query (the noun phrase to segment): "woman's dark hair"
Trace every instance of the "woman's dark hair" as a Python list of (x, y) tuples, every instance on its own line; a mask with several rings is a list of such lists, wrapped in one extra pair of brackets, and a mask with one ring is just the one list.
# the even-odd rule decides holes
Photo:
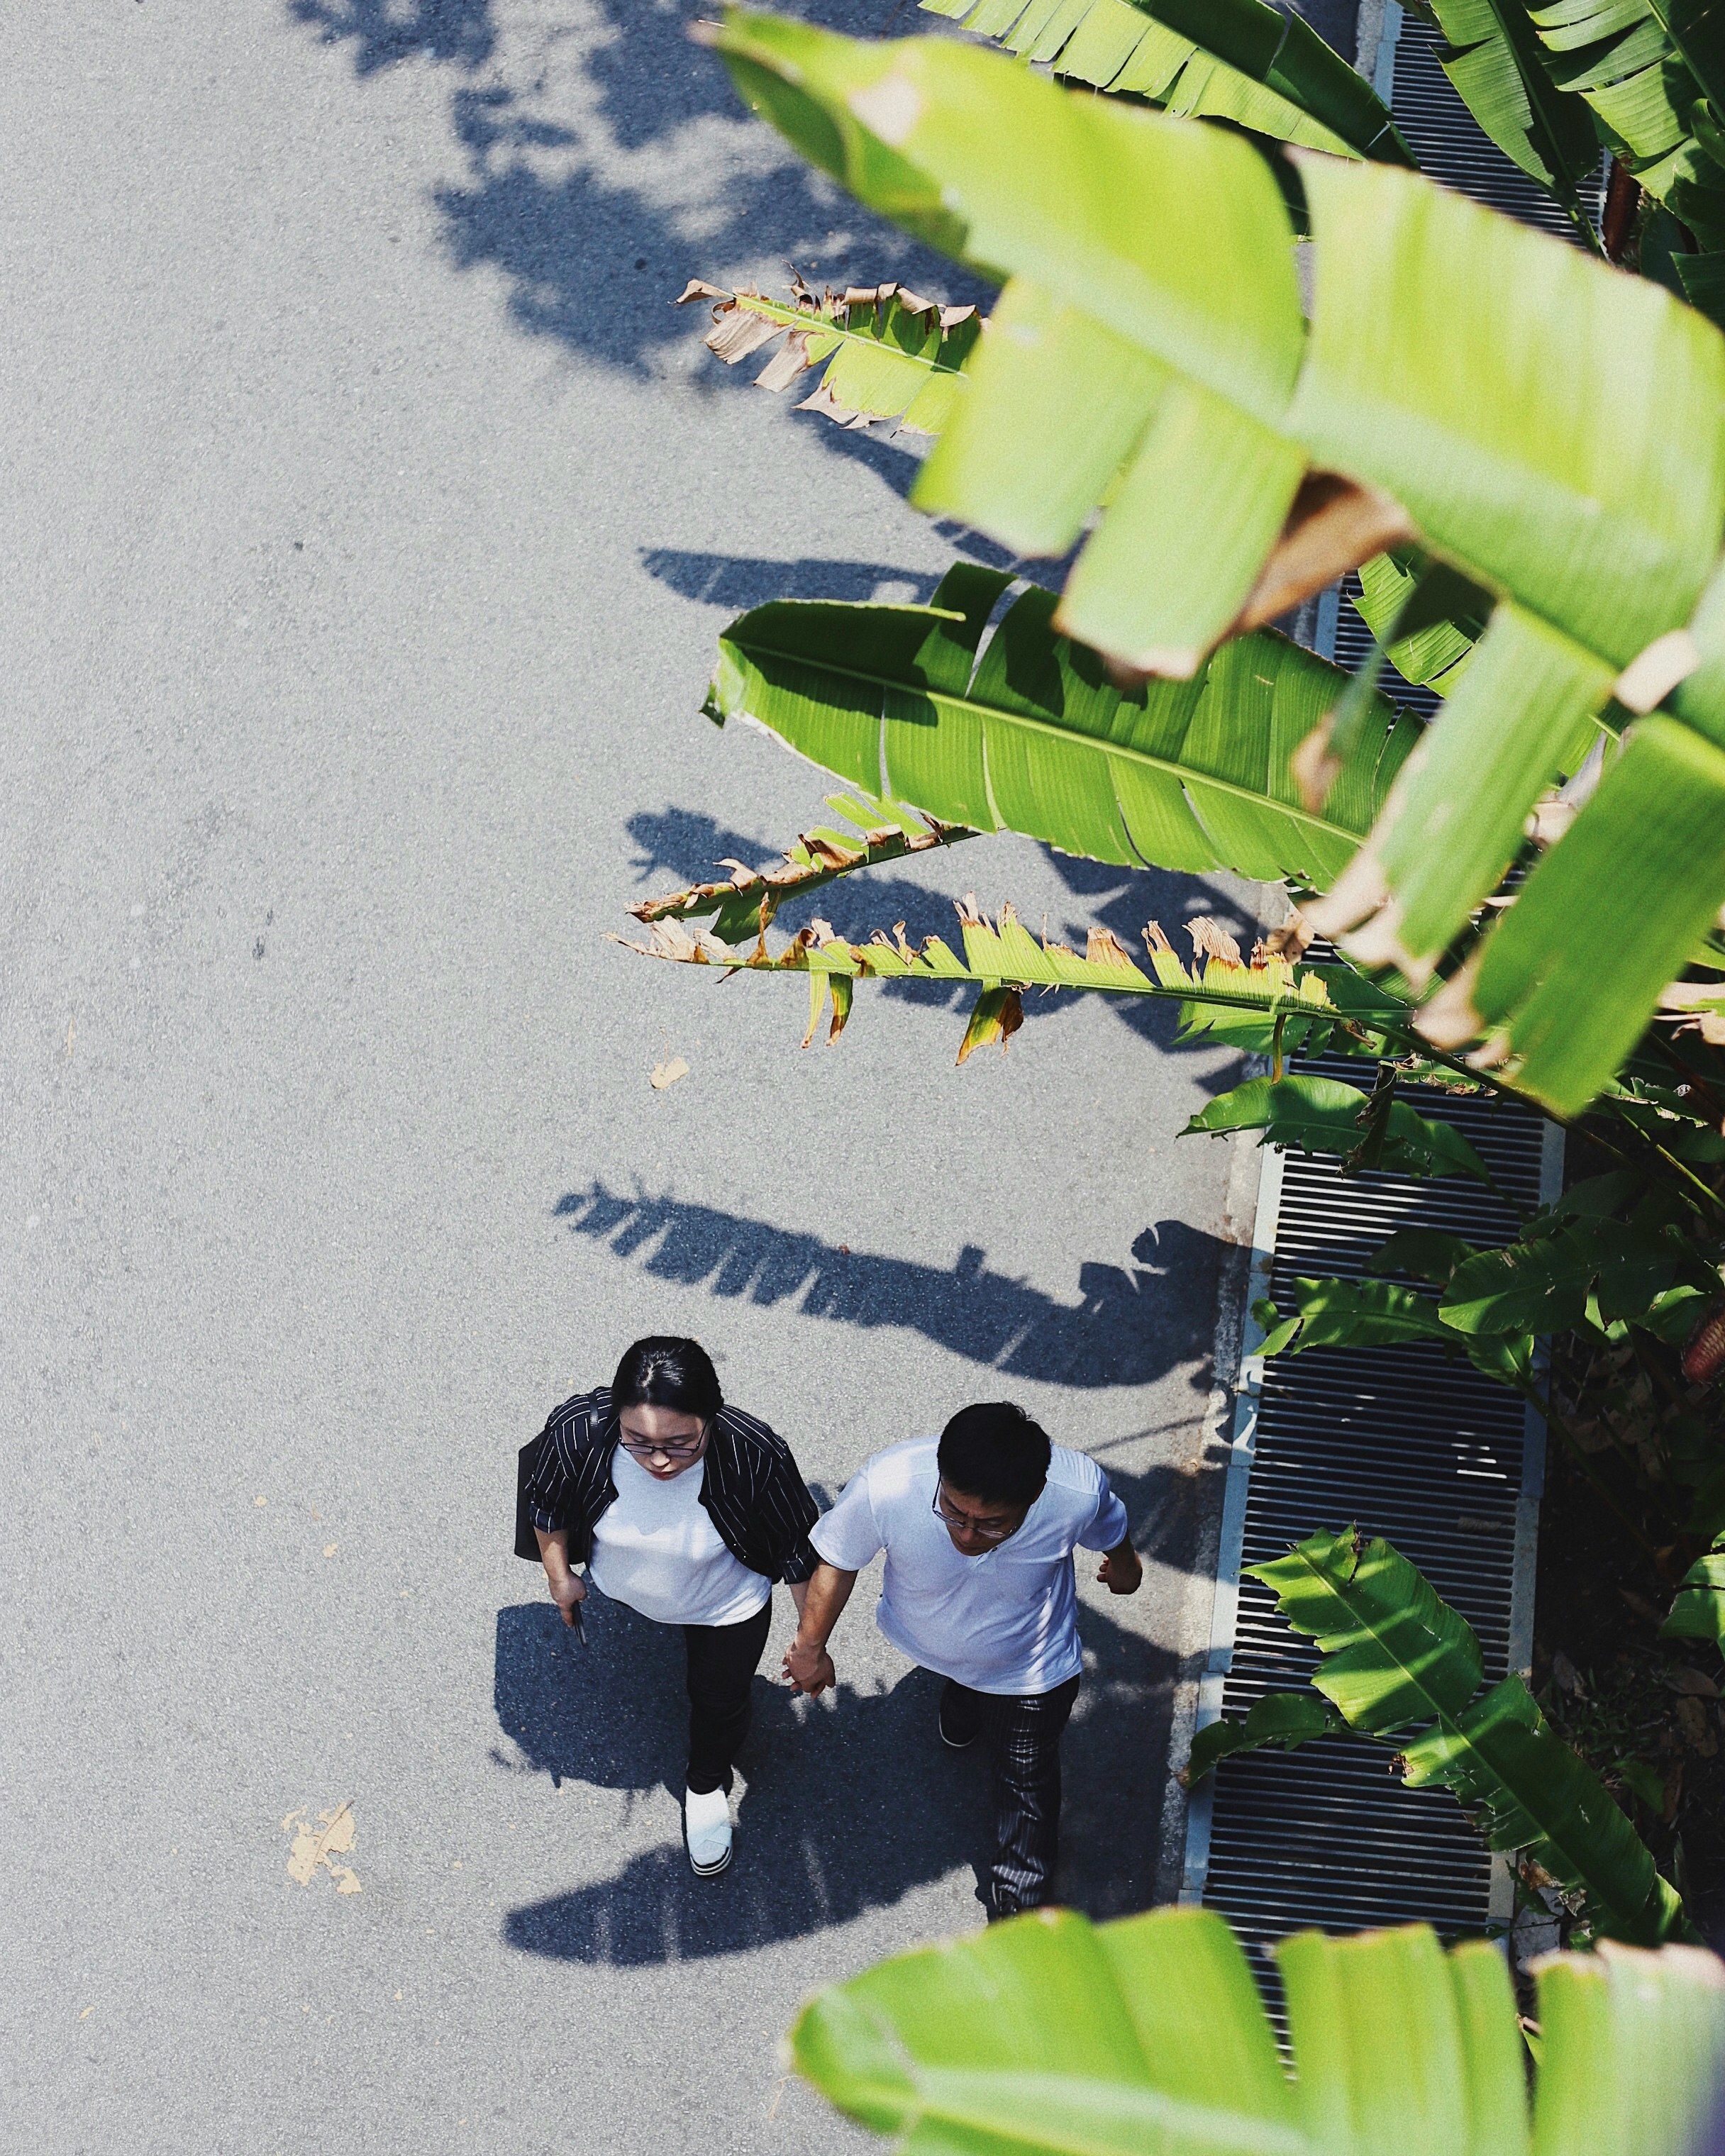
[(612, 1384), (612, 1409), (614, 1414), (632, 1406), (651, 1405), (708, 1419), (718, 1414), (723, 1403), (716, 1370), (705, 1350), (693, 1339), (669, 1336), (652, 1336), (635, 1341), (620, 1358)]
[(1051, 1455), (1050, 1441), (1044, 1430), (1014, 1403), (974, 1404), (960, 1410), (947, 1424), (938, 1443), (937, 1462), (941, 1476), (952, 1490), (984, 1500), (1018, 1507), (1033, 1504), (1045, 1486)]

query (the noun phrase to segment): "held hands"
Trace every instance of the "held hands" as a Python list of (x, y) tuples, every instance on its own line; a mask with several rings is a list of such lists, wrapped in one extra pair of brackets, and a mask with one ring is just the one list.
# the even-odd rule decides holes
[(1125, 1595), (1135, 1593), (1142, 1583), (1143, 1573), (1142, 1562), (1128, 1541), (1107, 1552), (1101, 1560), (1096, 1577), (1114, 1594)]
[(583, 1581), (573, 1573), (568, 1573), (557, 1581), (550, 1583), (550, 1593), (566, 1626), (573, 1627), (575, 1606), (587, 1598), (588, 1590)]
[(798, 1636), (785, 1652), (783, 1665), (785, 1676), (795, 1690), (814, 1697), (825, 1689), (836, 1686), (836, 1672), (830, 1656), (824, 1648), (809, 1645)]

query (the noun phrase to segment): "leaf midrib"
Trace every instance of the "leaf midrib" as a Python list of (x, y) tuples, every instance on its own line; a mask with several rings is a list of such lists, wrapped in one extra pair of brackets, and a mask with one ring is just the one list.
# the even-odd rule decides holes
[[(1287, 818), (1314, 831), (1358, 845), (1365, 834), (1237, 782), (1223, 778), (1138, 748), (980, 702), (972, 697), (933, 689), (764, 645), (752, 646), (728, 635), (722, 639), (757, 665), (752, 654), (762, 650), (785, 662), (866, 685), (883, 692), (890, 688), (970, 714), (981, 720), (1015, 726), (1069, 744), (1080, 745), (1181, 780), (1213, 788), (1258, 811)], [(749, 714), (775, 734), (782, 730), (754, 713)]]

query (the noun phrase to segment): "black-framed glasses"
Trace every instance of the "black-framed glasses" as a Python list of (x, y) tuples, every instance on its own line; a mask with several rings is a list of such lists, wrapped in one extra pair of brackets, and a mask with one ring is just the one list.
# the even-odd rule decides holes
[(1022, 1521), (1009, 1526), (997, 1526), (976, 1520), (967, 1515), (948, 1510), (943, 1500), (942, 1486), (937, 1482), (932, 1510), (948, 1529), (967, 1530), (989, 1543), (999, 1544), (1016, 1533), (1023, 1524)]
[(711, 1424), (704, 1424), (698, 1435), (693, 1439), (670, 1440), (649, 1440), (633, 1438), (619, 1424), (618, 1441), (623, 1449), (636, 1458), (661, 1455), (670, 1460), (689, 1460), (696, 1457), (704, 1446), (710, 1433)]

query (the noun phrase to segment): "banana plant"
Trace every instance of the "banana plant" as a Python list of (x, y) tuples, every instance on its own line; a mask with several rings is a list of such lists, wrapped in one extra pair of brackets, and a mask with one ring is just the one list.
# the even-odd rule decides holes
[(1289, 2036), (1286, 2065), (1244, 1951), (1220, 1915), (1199, 1908), (1164, 1908), (1095, 1927), (1074, 1912), (1045, 1910), (886, 1961), (818, 1995), (800, 2014), (789, 2038), (792, 2065), (841, 2112), (916, 2156), (1346, 2156), (1401, 2148), (1425, 2156), (1703, 2156), (1725, 2064), (1725, 1974), (1705, 1951), (1681, 1945), (1548, 1955), (1534, 1965), (1538, 2023), (1522, 2023), (1504, 1958), (1484, 1941), (1445, 1948), (1425, 1925), (1338, 1938), (1301, 1932), (1276, 1948)]
[[(1387, 166), (1317, 158), (1301, 168), (1317, 244), (1317, 302), (1309, 332), (1299, 309), (1282, 192), (1243, 140), (1109, 100), (1080, 100), (997, 55), (936, 40), (869, 47), (766, 16), (732, 14), (714, 35), (744, 91), (817, 162), (905, 226), (1009, 282), (919, 482), (916, 496), (1026, 553), (1068, 547), (1106, 490), (1109, 501), (1076, 564), (1050, 625), (1100, 648), (1117, 670), (1190, 680), (1214, 646), (1388, 546), (1419, 546), (1484, 597), (1489, 617), (1449, 700), (1360, 849), (1309, 918), (1368, 968), (1390, 971), (1427, 996), (1425, 1032), (1445, 1052), (1483, 1045), (1525, 1092), (1572, 1115), (1607, 1081), (1705, 936), (1725, 891), (1725, 577), (1715, 577), (1725, 504), (1725, 339), (1666, 295)], [(1634, 713), (1649, 713), (1498, 921), (1481, 919), (1538, 800)], [(1334, 733), (1316, 726), (1302, 771), (1312, 800), (1334, 776)], [(926, 767), (974, 759), (943, 713), (918, 752)], [(840, 743), (855, 731), (841, 707), (822, 716)], [(937, 815), (941, 808), (896, 781), (890, 790)]]
[[(1276, 1594), (1281, 1614), (1295, 1632), (1317, 1640), (1321, 1657), (1311, 1683), (1352, 1732), (1393, 1742), (1398, 1766), (1409, 1786), (1450, 1788), (1494, 1851), (1515, 1852), (1580, 1900), (1584, 1919), (1594, 1934), (1645, 1946), (1691, 1933), (1681, 1902), (1599, 1777), (1549, 1727), (1522, 1676), (1515, 1674), (1482, 1691), (1483, 1661), (1478, 1639), (1465, 1619), (1441, 1600), (1416, 1568), (1379, 1537), (1366, 1544), (1353, 1529), (1314, 1534), (1282, 1558), (1245, 1569)], [(1188, 1777), (1195, 1784), (1223, 1758), (1259, 1742), (1300, 1743), (1303, 1735), (1291, 1722), (1258, 1732), (1225, 1719), (1197, 1732)], [(1327, 1723), (1312, 1714), (1305, 1736), (1322, 1735)]]
[(1395, 1096), (1394, 1065), (1379, 1065), (1379, 1081), (1370, 1093), (1339, 1080), (1304, 1071), (1253, 1078), (1214, 1097), (1185, 1125), (1181, 1136), (1260, 1129), (1265, 1143), (1322, 1154), (1340, 1154), (1349, 1170), (1373, 1168), (1416, 1176), (1461, 1173), (1491, 1185), (1491, 1172), (1466, 1137), (1451, 1125), (1424, 1116)]
[(999, 41), (1005, 49), (1068, 80), (1150, 102), (1178, 115), (1223, 121), (1278, 140), (1337, 154), (1414, 166), (1416, 162), (1388, 109), (1361, 76), (1300, 18), (1254, 0), (922, 0), (922, 8)]

